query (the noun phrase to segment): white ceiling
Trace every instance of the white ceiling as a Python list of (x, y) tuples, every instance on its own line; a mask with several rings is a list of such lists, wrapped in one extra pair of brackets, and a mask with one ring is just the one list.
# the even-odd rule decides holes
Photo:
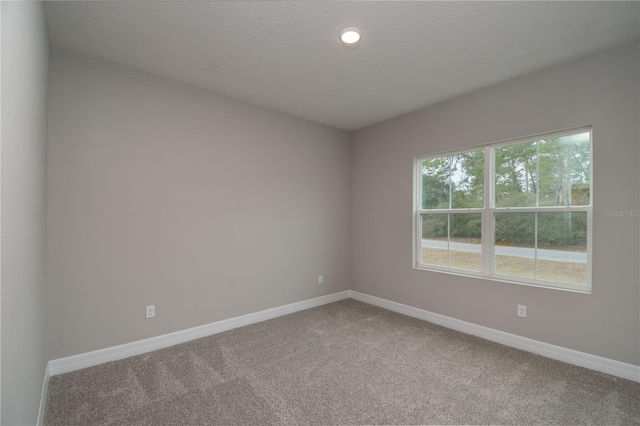
[[(640, 2), (475, 2), (373, 1), (330, 2), (322, 1), (233, 1), (229, 2), (48, 2), (46, 6), (51, 42), (53, 46), (112, 61), (171, 78), (254, 104), (346, 130), (353, 130), (536, 70), (640, 38)], [(363, 36), (360, 46), (352, 51), (344, 49), (338, 41), (339, 29), (353, 25), (361, 29)]]

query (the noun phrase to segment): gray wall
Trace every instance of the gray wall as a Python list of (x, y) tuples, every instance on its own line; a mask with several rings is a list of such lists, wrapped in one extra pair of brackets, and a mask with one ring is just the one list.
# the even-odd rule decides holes
[[(224, 98), (150, 74), (54, 49), (50, 62), (49, 135), (47, 166), (47, 286), (52, 359), (125, 343), (344, 290), (349, 288), (349, 154), (348, 133)], [(156, 319), (144, 318), (145, 305), (156, 305)], [(318, 274), (324, 274), (324, 284), (318, 284)]]
[[(534, 73), (357, 131), (353, 137), (351, 235), (353, 288), (359, 291), (485, 326), (573, 349), (637, 365), (640, 361), (639, 270), (639, 219), (632, 217), (605, 217), (604, 210), (639, 209), (639, 55), (639, 45), (635, 43)], [(593, 124), (594, 206), (593, 291), (591, 295), (511, 284), (412, 269), (412, 160), (415, 156)], [(516, 318), (516, 304), (527, 305), (527, 319)]]
[(47, 119), (46, 108), (49, 45), (43, 5), (35, 2), (1, 2), (2, 38), (1, 163), (1, 260), (1, 341), (2, 377), (1, 392), (2, 424), (35, 424), (37, 416), (46, 363), (48, 359), (45, 344), (45, 168)]

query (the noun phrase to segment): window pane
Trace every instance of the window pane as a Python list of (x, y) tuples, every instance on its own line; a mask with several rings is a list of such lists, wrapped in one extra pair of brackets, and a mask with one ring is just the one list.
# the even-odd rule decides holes
[(421, 164), (422, 190), (422, 209), (476, 208), (484, 207), (484, 150), (479, 150), (466, 153), (423, 160)]
[(422, 237), (421, 246), (422, 256), (421, 261), (425, 264), (443, 266), (448, 266), (453, 268), (480, 271), (481, 267), (481, 213), (462, 213), (460, 214), (430, 214), (422, 216)]
[(454, 268), (478, 271), (480, 271), (482, 262), (481, 251), (481, 213), (464, 213), (462, 214), (450, 214), (450, 242), (449, 246), (450, 252), (450, 266)]
[(474, 151), (470, 152), (451, 156), (451, 178), (452, 194), (451, 198), (452, 208), (482, 208), (484, 205), (484, 151)]
[[(581, 284), (587, 284), (587, 212), (563, 212), (561, 213), (495, 213), (496, 227), (495, 272), (500, 274), (534, 278), (551, 281)], [(535, 236), (537, 228), (537, 247)]]
[(540, 206), (557, 206), (588, 205), (590, 201), (590, 132), (548, 139), (539, 142), (540, 194)]
[(422, 209), (449, 208), (450, 183), (451, 167), (451, 156), (422, 160)]
[(506, 275), (535, 278), (535, 213), (495, 213), (495, 264), (494, 268), (496, 273)]
[(499, 147), (495, 149), (495, 185), (496, 207), (536, 207), (537, 165), (536, 142), (525, 143)]
[(449, 266), (448, 243), (448, 214), (431, 214), (422, 216), (422, 225), (421, 262), (425, 264), (443, 266)]
[(587, 280), (587, 212), (564, 212), (562, 213), (538, 213), (538, 224), (537, 279), (582, 284), (586, 284)]

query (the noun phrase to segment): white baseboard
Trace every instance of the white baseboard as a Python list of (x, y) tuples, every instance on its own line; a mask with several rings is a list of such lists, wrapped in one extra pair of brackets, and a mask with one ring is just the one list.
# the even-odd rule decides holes
[(39, 426), (43, 425), (45, 410), (46, 403), (48, 391), (48, 387), (50, 375), (50, 363), (47, 363), (45, 370), (44, 378), (43, 383), (41, 395), (41, 399), (38, 413), (37, 424)]
[(236, 328), (278, 317), (284, 315), (349, 298), (350, 290), (344, 291), (265, 310), (171, 333), (125, 344), (49, 361), (47, 369), (48, 376), (52, 376), (73, 371), (84, 368), (141, 354), (230, 330)]
[(486, 327), (399, 303), (354, 291), (349, 291), (349, 296), (354, 299), (392, 311), (420, 319), (468, 334), (474, 335), (501, 344), (537, 354), (553, 359), (631, 380), (640, 383), (640, 366), (634, 365), (578, 351), (546, 343)]

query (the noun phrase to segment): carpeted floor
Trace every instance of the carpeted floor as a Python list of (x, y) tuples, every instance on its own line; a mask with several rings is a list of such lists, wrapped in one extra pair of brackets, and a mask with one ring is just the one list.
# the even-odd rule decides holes
[(45, 416), (45, 425), (95, 425), (296, 424), (592, 424), (597, 425), (640, 424), (640, 384), (541, 357), (348, 299), (150, 353), (81, 370), (51, 378)]

